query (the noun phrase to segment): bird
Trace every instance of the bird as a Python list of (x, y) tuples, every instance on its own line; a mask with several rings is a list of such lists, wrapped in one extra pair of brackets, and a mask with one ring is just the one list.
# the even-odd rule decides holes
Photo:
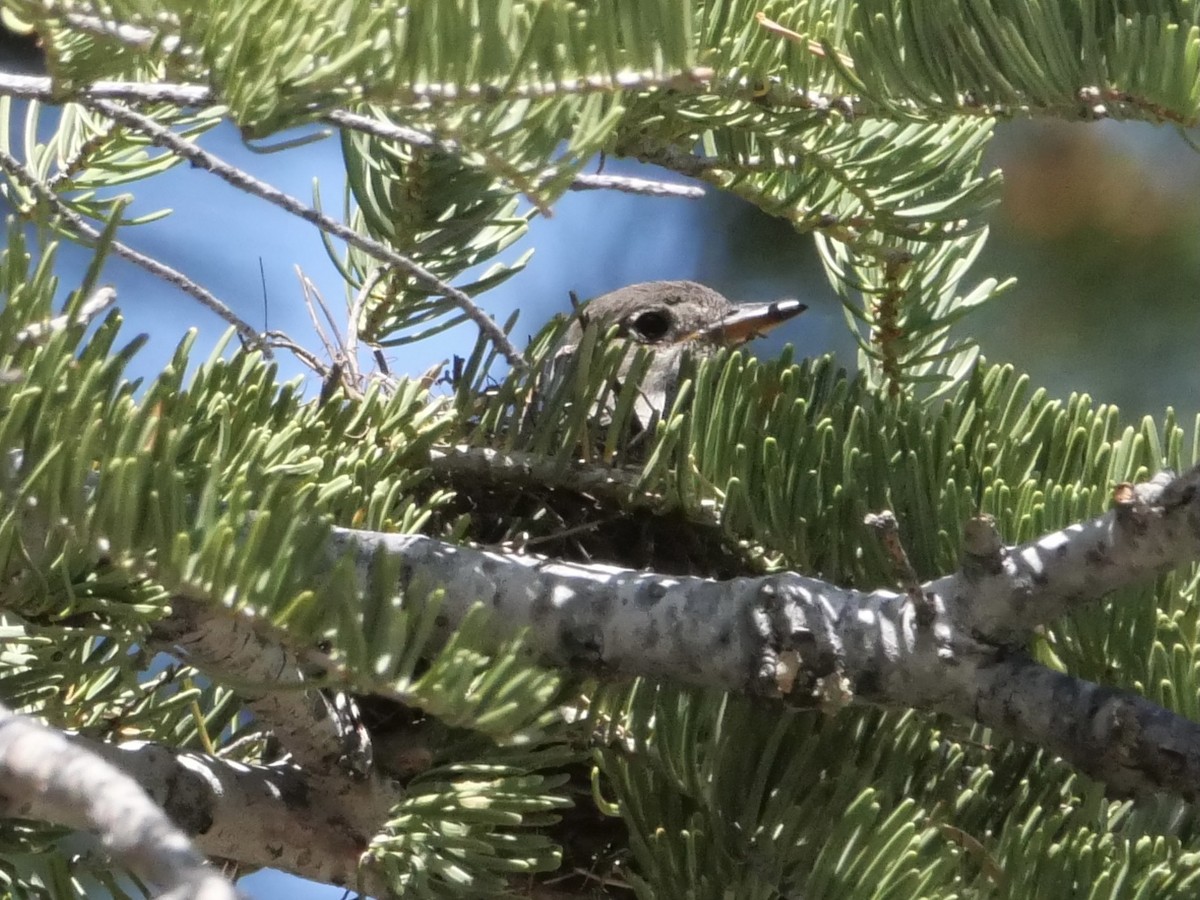
[[(637, 283), (606, 293), (578, 306), (557, 357), (573, 354), (583, 338), (586, 327), (614, 328), (617, 338), (649, 348), (654, 353), (641, 386), (641, 396), (635, 401), (634, 414), (639, 425), (648, 430), (655, 418), (662, 418), (673, 403), (686, 353), (703, 357), (723, 347), (736, 347), (799, 315), (808, 307), (794, 298), (762, 303), (736, 304), (717, 291), (698, 282), (683, 280)], [(633, 362), (632, 353), (622, 365), (621, 374), (626, 373)]]

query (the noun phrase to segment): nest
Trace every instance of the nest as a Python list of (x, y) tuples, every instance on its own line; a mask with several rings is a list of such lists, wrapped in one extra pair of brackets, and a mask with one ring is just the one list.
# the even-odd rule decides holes
[(482, 545), (580, 563), (601, 563), (674, 575), (687, 575), (724, 579), (762, 570), (758, 555), (726, 533), (718, 523), (700, 523), (680, 510), (655, 511), (651, 509), (620, 507), (614, 501), (563, 487), (532, 488), (505, 484), (462, 483), (456, 478), (454, 498), (439, 509), (435, 527), (447, 528), (464, 515), (468, 519), (467, 538)]

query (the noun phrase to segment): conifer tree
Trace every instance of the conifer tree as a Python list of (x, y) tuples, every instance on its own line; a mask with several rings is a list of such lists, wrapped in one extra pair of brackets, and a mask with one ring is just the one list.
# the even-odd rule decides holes
[[(1131, 425), (1084, 397), (1055, 399), (1010, 368), (980, 361), (967, 314), (1006, 285), (971, 275), (1002, 178), (980, 167), (995, 122), (1017, 116), (1195, 125), (1200, 111), (1200, 5), (1190, 2), (595, 0), (0, 1), (6, 27), (41, 42), (47, 74), (0, 73), (0, 191), (12, 212), (0, 261), (0, 686), (4, 813), (0, 873), (11, 896), (222, 896), (229, 876), (268, 866), (379, 897), (1195, 897), (1200, 879), (1198, 675), (1200, 668), (1200, 474), (1190, 470), (1197, 440), (1170, 416)], [(594, 327), (564, 362), (560, 321), (523, 347), (488, 311), (488, 290), (522, 269), (496, 260), (567, 190), (695, 191), (729, 191), (814, 237), (859, 345), (856, 374), (827, 360), (754, 360), (736, 352), (688, 362), (673, 406), (647, 428), (632, 415), (649, 359)], [(257, 329), (186, 275), (137, 250), (139, 227), (117, 193), (182, 162), (305, 219), (326, 235), (347, 287), (323, 348)], [(155, 380), (136, 386), (124, 374), (140, 340), (125, 329), (102, 267), (114, 255), (133, 261), (228, 319), (231, 337), (190, 374), (191, 338)], [(212, 155), (203, 134), (227, 120), (252, 142), (307, 124), (338, 132), (349, 186), (343, 215), (285, 195)], [(389, 350), (468, 320), (478, 329), (476, 350), (445, 374), (388, 372), (371, 366)], [(65, 240), (91, 248), (95, 260), (79, 285), (57, 282), (54, 249)], [(615, 178), (588, 168), (599, 153), (657, 164), (664, 181)], [(307, 387), (279, 381), (272, 359), (290, 352), (315, 372)], [(98, 832), (104, 845), (81, 853), (75, 828)]]

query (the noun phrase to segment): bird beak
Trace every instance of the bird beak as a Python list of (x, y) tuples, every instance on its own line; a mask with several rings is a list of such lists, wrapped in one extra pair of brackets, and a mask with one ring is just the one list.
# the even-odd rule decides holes
[(802, 313), (808, 306), (796, 300), (786, 299), (767, 303), (738, 305), (734, 310), (717, 322), (698, 331), (693, 338), (727, 346), (736, 346), (763, 335), (779, 325)]

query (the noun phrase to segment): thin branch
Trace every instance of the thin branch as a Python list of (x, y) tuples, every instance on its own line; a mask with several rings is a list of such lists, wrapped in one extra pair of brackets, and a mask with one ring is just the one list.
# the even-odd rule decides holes
[(622, 154), (677, 172), (686, 176), (701, 179), (726, 169), (732, 168), (732, 164), (713, 158), (699, 156), (674, 145), (647, 142), (643, 144), (622, 147)]
[(79, 98), (106, 99), (137, 103), (168, 103), (183, 107), (204, 107), (213, 105), (218, 101), (211, 87), (198, 84), (101, 80), (81, 86), (69, 92), (55, 86), (50, 76), (32, 76), (0, 72), (0, 94), (22, 99), (59, 104)]
[(94, 133), (91, 137), (80, 142), (69, 155), (58, 154), (55, 164), (56, 171), (49, 173), (44, 183), (47, 190), (57, 195), (61, 191), (71, 190), (72, 186), (71, 182), (87, 164), (104, 144), (112, 139), (114, 132), (121, 127), (112, 121), (106, 123), (107, 127)]
[[(321, 343), (327, 356), (333, 364), (346, 363), (345, 354), (346, 340), (342, 335), (335, 319), (315, 284), (306, 276), (298, 264), (295, 268), (300, 282), (311, 324)], [(325, 330), (326, 324), (332, 333), (332, 338)]]
[(16, 336), (17, 342), (40, 342), (53, 334), (74, 326), (86, 326), (115, 303), (117, 295), (115, 289), (110, 286), (105, 286), (95, 290), (79, 307), (73, 315), (64, 314), (42, 322), (32, 323), (19, 331)]
[[(765, 85), (745, 78), (702, 78), (712, 70), (700, 69), (656, 81), (635, 74), (618, 78), (614, 83), (594, 78), (586, 89), (592, 91), (668, 89), (684, 95), (711, 95), (777, 109), (792, 109), (835, 114), (850, 120), (940, 112), (946, 116), (974, 116), (1001, 119), (1046, 116), (1071, 120), (1109, 118), (1174, 123), (1186, 128), (1196, 125), (1197, 117), (1183, 115), (1149, 99), (1117, 87), (1082, 86), (1073, 97), (1057, 102), (986, 103), (967, 92), (934, 109), (897, 98), (880, 105), (854, 95), (825, 94), (773, 80)], [(195, 107), (211, 105), (220, 100), (207, 85), (100, 80), (74, 90), (70, 95), (53, 89), (50, 77), (0, 73), (0, 94), (55, 103), (84, 98), (117, 100), (135, 103), (166, 103)], [(415, 85), (407, 94), (386, 99), (398, 104), (462, 102), (488, 103), (529, 96), (554, 96), (580, 92), (578, 80), (568, 80), (515, 87), (511, 91), (492, 85), (447, 86), (443, 85)]]
[[(247, 345), (260, 348), (270, 357), (270, 352), (258, 332), (210, 292), (179, 271), (114, 239), (109, 244), (113, 253), (142, 268), (191, 296), (232, 326)], [(38, 201), (47, 205), (76, 232), (91, 242), (101, 238), (101, 231), (88, 222), (55, 193), (49, 190), (26, 171), (17, 159), (0, 147), (0, 167), (15, 181), (35, 196)]]
[(399, 87), (397, 101), (406, 104), (435, 104), (465, 102), (498, 102), (516, 100), (535, 100), (571, 95), (633, 91), (667, 90), (683, 93), (708, 92), (716, 73), (709, 67), (695, 67), (678, 72), (661, 73), (651, 72), (621, 72), (610, 75), (567, 76), (553, 81), (532, 81), (509, 85), (416, 83)]
[(706, 193), (702, 187), (624, 176), (579, 174), (573, 180), (569, 188), (574, 191), (595, 190), (614, 190), (620, 192), (660, 197), (672, 197), (686, 199), (702, 199)]
[[(47, 18), (60, 19), (75, 29), (105, 38), (113, 39), (133, 50), (145, 52), (157, 46), (167, 53), (175, 53), (181, 41), (177, 35), (163, 35), (149, 28), (76, 11), (57, 3), (44, 1), (33, 11)], [(160, 24), (165, 24), (166, 19), (160, 19)], [(171, 20), (174, 25), (178, 25), (177, 20)]]
[[(456, 141), (438, 138), (415, 129), (345, 110), (334, 110), (324, 116), (323, 121), (334, 126), (360, 132), (385, 140), (399, 141), (414, 146), (438, 150), (454, 156), (464, 156), (464, 148)], [(653, 180), (628, 177), (578, 174), (574, 177), (568, 189), (577, 191), (610, 189), (630, 193), (698, 199), (704, 197), (704, 190), (697, 186), (681, 185)], [(547, 170), (534, 181), (539, 184), (556, 173)]]
[[(185, 84), (96, 81), (77, 90), (79, 100), (115, 100), (133, 103), (171, 103), (183, 107), (206, 107), (216, 102), (212, 90), (206, 86)], [(452, 155), (462, 155), (463, 151), (454, 141), (438, 139), (424, 132), (342, 109), (335, 109), (324, 115), (321, 120), (334, 126), (364, 133), (387, 140), (400, 141), (415, 146), (440, 149)], [(629, 193), (697, 199), (705, 195), (702, 187), (631, 177), (578, 174), (569, 185), (570, 190), (613, 190)], [(66, 96), (55, 90), (51, 78), (0, 73), (0, 94), (51, 103), (61, 103), (76, 95)], [(546, 178), (551, 173), (543, 173), (538, 180)]]
[[(50, 4), (44, 4), (42, 10), (49, 15), (61, 15), (66, 23), (79, 30), (115, 40), (134, 50), (147, 51), (153, 47), (159, 35), (150, 29), (113, 20), (107, 20), (100, 17), (62, 10)], [(179, 43), (179, 38), (173, 36), (162, 40), (159, 46), (164, 52), (173, 53)]]
[(515, 370), (528, 368), (523, 357), (499, 325), (463, 292), (441, 280), (419, 264), (382, 243), (359, 232), (270, 185), (233, 166), (152, 119), (122, 105), (103, 100), (87, 99), (83, 103), (115, 120), (148, 136), (157, 145), (165, 148), (241, 190), (276, 206), (343, 240), (371, 256), (406, 272), (425, 288), (453, 301), (493, 343)]
[(323, 379), (329, 374), (330, 367), (324, 364), (315, 353), (295, 341), (291, 336), (284, 332), (272, 330), (264, 333), (264, 338), (269, 347), (286, 350), (295, 356), (306, 366)]
[(98, 833), (109, 853), (134, 872), (177, 897), (236, 900), (238, 892), (216, 872), (136, 780), (78, 742), (69, 741), (60, 733), (0, 706), (0, 780), (3, 784), (2, 804), (5, 815), (25, 817), (88, 828)]
[(1134, 695), (1051, 671), (1017, 652), (1036, 627), (1119, 589), (1200, 559), (1200, 471), (1200, 466), (1179, 478), (1164, 474), (1145, 484), (1120, 488), (1110, 513), (1008, 549), (973, 522), (961, 571), (920, 585), (924, 609), (895, 591), (854, 591), (791, 572), (721, 582), (458, 547), (426, 537), (335, 529), (330, 537), (330, 558), (351, 554), (363, 585), (371, 584), (378, 559), (388, 555), (399, 576), (396, 602), (418, 602), (435, 592), (440, 595), (439, 622), (447, 638), (477, 602), (493, 611), (496, 641), (524, 630), (531, 650), (546, 662), (605, 677), (643, 676), (773, 698), (795, 706), (836, 707), (854, 701), (934, 710), (981, 722), (1051, 749), (1123, 795), (1168, 790), (1186, 797), (1200, 796), (1200, 726)]

